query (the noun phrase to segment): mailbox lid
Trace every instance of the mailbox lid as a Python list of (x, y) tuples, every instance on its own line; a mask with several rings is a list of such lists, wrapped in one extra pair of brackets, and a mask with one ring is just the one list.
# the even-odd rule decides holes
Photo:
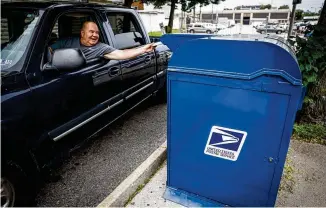
[(217, 35), (209, 34), (192, 34), (178, 33), (180, 34), (174, 33), (176, 34), (164, 34), (160, 39), (161, 42), (168, 46), (171, 51), (174, 52), (183, 44), (187, 41), (202, 38), (215, 36)]
[(295, 57), (293, 50), (284, 39), (279, 38), (267, 37), (259, 35), (237, 35), (233, 36), (222, 36), (224, 37), (214, 36), (194, 39), (186, 41), (175, 50), (169, 64), (168, 71), (176, 71), (212, 75), (237, 79), (253, 79), (259, 76), (265, 75), (280, 76), (293, 85), (302, 85), (302, 78), (298, 63)]

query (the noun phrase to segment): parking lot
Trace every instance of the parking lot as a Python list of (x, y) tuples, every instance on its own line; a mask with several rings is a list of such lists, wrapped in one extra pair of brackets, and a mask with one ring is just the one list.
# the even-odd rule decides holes
[[(253, 26), (254, 25), (246, 25), (236, 24), (235, 26), (221, 30), (216, 34), (223, 35), (242, 34), (259, 34)], [(273, 33), (273, 35), (276, 35), (285, 38), (287, 38), (287, 32), (282, 32), (284, 33), (278, 34)], [(267, 33), (270, 34), (272, 33)]]
[(65, 163), (55, 170), (57, 180), (52, 182), (48, 181), (40, 192), (37, 198), (37, 206), (48, 207), (61, 207), (66, 206), (73, 207), (96, 206), (107, 196), (133, 171), (154, 151), (166, 140), (166, 104), (159, 104), (147, 101), (111, 125), (96, 136), (85, 143), (79, 148), (72, 152), (70, 156)]

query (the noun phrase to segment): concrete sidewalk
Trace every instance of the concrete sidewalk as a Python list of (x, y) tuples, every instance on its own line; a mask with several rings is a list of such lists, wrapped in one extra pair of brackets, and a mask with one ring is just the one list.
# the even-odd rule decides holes
[(137, 195), (131, 201), (126, 207), (184, 207), (180, 205), (170, 201), (164, 199), (163, 196), (164, 192), (166, 189), (167, 170), (166, 161), (165, 161), (162, 166), (154, 176)]
[[(291, 142), (287, 164), (291, 171), (287, 171), (287, 178), (283, 177), (281, 184), (282, 189), (279, 192), (275, 206), (284, 206), (288, 207), (297, 206), (309, 206), (326, 207), (326, 166), (325, 168), (326, 160), (326, 146), (316, 144), (312, 144), (293, 140)], [(167, 171), (166, 160), (161, 167), (145, 186), (144, 186), (134, 198), (129, 201), (126, 207), (183, 207), (183, 206), (164, 199), (163, 195), (166, 189)]]

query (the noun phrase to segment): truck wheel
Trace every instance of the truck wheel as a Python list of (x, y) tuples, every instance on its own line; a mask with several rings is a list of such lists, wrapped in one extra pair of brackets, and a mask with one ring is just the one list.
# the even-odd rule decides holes
[(5, 177), (1, 177), (1, 207), (13, 207), (15, 203), (15, 192), (14, 187), (10, 180)]
[(31, 184), (26, 174), (20, 166), (15, 163), (11, 162), (3, 166), (1, 177), (1, 207), (33, 206), (35, 194), (35, 190), (36, 184)]
[(193, 33), (194, 33), (194, 30), (191, 30), (188, 32)]
[(207, 30), (206, 32), (207, 34), (211, 34), (212, 33), (211, 30)]

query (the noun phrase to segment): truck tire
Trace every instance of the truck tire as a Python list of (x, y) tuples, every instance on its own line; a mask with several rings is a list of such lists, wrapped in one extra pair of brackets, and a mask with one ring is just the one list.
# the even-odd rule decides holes
[(20, 165), (12, 161), (10, 161), (3, 165), (2, 169), (1, 180), (1, 207), (11, 207), (30, 206), (34, 206), (35, 202), (36, 190), (37, 185), (32, 183), (30, 179)]
[(207, 34), (211, 34), (212, 33), (211, 30), (207, 30), (206, 32)]
[(194, 30), (191, 30), (188, 32), (193, 33), (194, 33)]

